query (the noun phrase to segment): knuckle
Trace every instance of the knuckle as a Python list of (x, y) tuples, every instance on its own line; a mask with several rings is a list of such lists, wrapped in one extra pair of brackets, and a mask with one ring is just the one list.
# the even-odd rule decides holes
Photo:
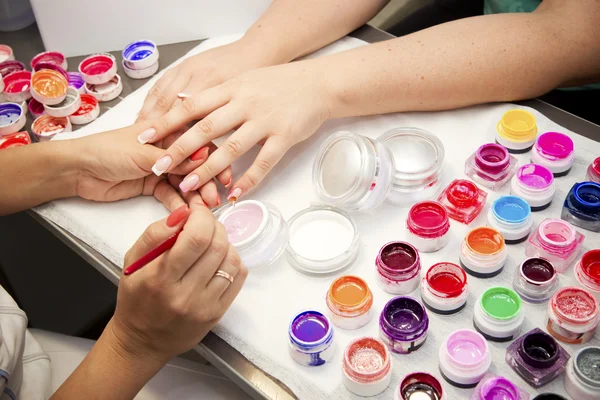
[(141, 241), (146, 245), (150, 246), (154, 245), (157, 241), (157, 234), (152, 226), (149, 226), (143, 233), (141, 237)]
[(225, 243), (221, 240), (213, 240), (211, 244), (210, 249), (214, 255), (216, 255), (218, 258), (222, 259), (226, 256), (228, 249), (228, 243), (225, 242)]
[(210, 177), (214, 177), (216, 174), (213, 168), (210, 164), (210, 162), (207, 162), (201, 165), (203, 166), (199, 167), (202, 168), (204, 172), (204, 175)]
[(215, 127), (213, 121), (209, 118), (204, 118), (197, 124), (196, 125), (196, 130), (200, 133), (207, 136), (210, 136), (214, 130)]
[(259, 181), (258, 179), (254, 177), (251, 173), (247, 173), (245, 178), (247, 182), (249, 187), (254, 187), (258, 185)]
[(191, 249), (197, 252), (205, 252), (208, 247), (210, 246), (212, 238), (202, 232), (194, 232), (189, 238), (189, 245)]
[(223, 143), (222, 147), (229, 153), (231, 157), (237, 158), (242, 152), (242, 145), (240, 141), (238, 140), (232, 139), (234, 140), (230, 139)]
[(240, 268), (242, 264), (241, 263), (241, 259), (237, 251), (230, 246), (230, 247), (227, 258), (227, 262), (231, 265), (237, 268)]
[(182, 101), (181, 105), (186, 112), (193, 115), (195, 114), (195, 109), (196, 109), (194, 100), (190, 97), (188, 97)]
[(151, 90), (150, 95), (155, 97), (159, 97), (160, 96), (162, 92), (162, 88), (159, 81), (153, 87)]
[(256, 165), (259, 170), (264, 173), (267, 173), (272, 169), (273, 165), (269, 160), (265, 159), (260, 159), (256, 161)]
[(160, 109), (165, 109), (169, 108), (170, 105), (167, 99), (164, 95), (160, 94), (157, 96), (156, 97), (156, 103), (155, 107), (159, 108)]
[(180, 144), (176, 142), (169, 147), (169, 151), (175, 159), (184, 159), (186, 156), (187, 152), (185, 148)]
[(158, 126), (164, 131), (169, 131), (171, 126), (171, 124), (167, 118), (163, 117), (164, 118), (160, 118), (158, 122)]
[(236, 280), (238, 277), (245, 280), (247, 277), (249, 272), (246, 266), (242, 264), (241, 264), (237, 275), (236, 276)]

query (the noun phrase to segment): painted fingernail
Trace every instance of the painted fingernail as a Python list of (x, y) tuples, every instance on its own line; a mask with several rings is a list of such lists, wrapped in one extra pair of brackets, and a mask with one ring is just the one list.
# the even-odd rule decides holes
[(232, 177), (230, 177), (228, 181), (224, 186), (227, 188), (229, 188), (231, 186), (232, 182)]
[(153, 128), (149, 128), (141, 133), (138, 137), (137, 139), (139, 143), (144, 144), (145, 144), (154, 138), (156, 134), (156, 130)]
[(189, 191), (197, 185), (199, 181), (199, 176), (196, 174), (190, 174), (192, 175), (188, 175), (180, 184), (179, 187), (182, 192), (187, 192)]
[(181, 99), (191, 97), (190, 95), (182, 92), (177, 94), (177, 97)]
[(172, 162), (172, 158), (169, 156), (163, 156), (163, 157), (156, 161), (156, 162), (152, 168), (153, 173), (158, 176), (159, 176), (167, 170), (170, 166)]
[(191, 155), (190, 158), (191, 161), (198, 161), (203, 160), (208, 158), (209, 147), (203, 147), (198, 150)]
[(236, 188), (232, 191), (231, 191), (227, 198), (228, 201), (233, 202), (237, 201), (241, 196), (242, 195), (242, 191), (241, 188)]
[(173, 227), (177, 225), (188, 215), (189, 211), (189, 209), (187, 205), (182, 205), (171, 213), (167, 219), (166, 223), (168, 227)]

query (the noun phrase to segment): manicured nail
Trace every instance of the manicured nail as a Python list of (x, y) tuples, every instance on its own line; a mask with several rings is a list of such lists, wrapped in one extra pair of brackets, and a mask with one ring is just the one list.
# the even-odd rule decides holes
[(204, 147), (202, 148), (201, 148), (195, 152), (189, 157), (191, 161), (198, 161), (203, 160), (208, 158), (209, 147)]
[(242, 192), (241, 188), (236, 188), (228, 195), (227, 200), (230, 202), (234, 202), (238, 200), (241, 197), (242, 193)]
[(156, 134), (156, 130), (153, 128), (149, 128), (141, 133), (138, 137), (137, 139), (139, 143), (144, 144), (145, 144), (154, 138)]
[(228, 188), (231, 186), (232, 182), (232, 177), (230, 177), (228, 182), (224, 185), (227, 189)]
[(166, 223), (168, 227), (174, 227), (178, 225), (188, 214), (189, 213), (189, 209), (187, 205), (182, 205), (171, 213), (167, 219)]
[(163, 156), (163, 157), (156, 161), (156, 162), (152, 168), (152, 172), (153, 171), (155, 175), (159, 176), (163, 173), (168, 169), (172, 162), (172, 158), (169, 156)]
[(182, 192), (187, 192), (189, 191), (197, 185), (199, 181), (199, 176), (196, 174), (190, 174), (192, 175), (188, 175), (180, 184), (179, 187)]
[(186, 98), (192, 97), (190, 95), (182, 92), (177, 94), (177, 97), (181, 99)]

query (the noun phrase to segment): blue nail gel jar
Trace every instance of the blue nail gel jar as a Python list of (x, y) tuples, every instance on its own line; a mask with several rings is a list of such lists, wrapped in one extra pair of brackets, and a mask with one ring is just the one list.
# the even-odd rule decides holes
[(561, 217), (564, 220), (569, 222), (573, 225), (595, 232), (600, 232), (600, 184), (593, 182), (581, 182), (574, 185), (569, 192), (564, 202)]

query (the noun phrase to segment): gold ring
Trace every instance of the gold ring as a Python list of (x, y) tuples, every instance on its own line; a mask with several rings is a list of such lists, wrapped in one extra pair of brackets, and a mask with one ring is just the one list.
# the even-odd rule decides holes
[(233, 283), (234, 281), (234, 277), (228, 273), (222, 270), (218, 270), (215, 274), (215, 276), (220, 277), (227, 279), (230, 283)]

